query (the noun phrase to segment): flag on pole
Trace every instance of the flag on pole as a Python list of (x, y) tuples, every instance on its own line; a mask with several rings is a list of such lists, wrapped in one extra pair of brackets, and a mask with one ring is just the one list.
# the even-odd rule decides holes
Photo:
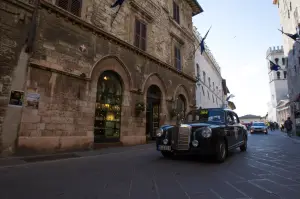
[(297, 41), (297, 39), (300, 39), (300, 37), (298, 33), (292, 34), (283, 32), (283, 30), (277, 29), (283, 34), (284, 34), (289, 37), (295, 41)]
[(202, 39), (200, 43), (201, 54), (202, 56), (202, 54), (205, 50), (205, 45), (204, 41), (206, 38), (211, 28), (211, 26), (205, 35)]
[(121, 6), (123, 4), (124, 0), (116, 0), (116, 2), (110, 6), (112, 7), (110, 8), (118, 7), (116, 6)]
[(118, 14), (120, 10), (120, 9), (123, 4), (125, 0), (116, 0), (116, 1), (112, 6), (111, 4), (111, 8), (115, 8), (115, 7), (119, 6), (117, 11), (116, 12), (113, 16), (111, 23), (111, 27)]
[(276, 65), (273, 61), (269, 60), (270, 66), (270, 70), (273, 71), (277, 71), (281, 69), (281, 68), (277, 63)]

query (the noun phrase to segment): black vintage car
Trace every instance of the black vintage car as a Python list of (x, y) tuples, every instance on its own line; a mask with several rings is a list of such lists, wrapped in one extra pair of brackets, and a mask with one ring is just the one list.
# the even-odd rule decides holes
[(247, 151), (247, 139), (248, 141), (247, 131), (244, 125), (240, 124), (237, 114), (231, 110), (219, 108), (210, 108), (208, 109), (201, 109), (190, 111), (182, 121), (177, 125), (162, 125), (156, 132), (156, 144), (157, 150), (161, 152), (164, 157), (172, 157), (178, 154), (212, 155), (215, 155), (217, 161), (222, 163), (226, 159), (228, 151), (229, 150), (239, 147), (241, 151)]

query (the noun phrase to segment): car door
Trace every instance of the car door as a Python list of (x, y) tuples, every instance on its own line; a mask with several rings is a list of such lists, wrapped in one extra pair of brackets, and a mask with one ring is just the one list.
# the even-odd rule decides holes
[(230, 111), (226, 111), (226, 121), (227, 125), (226, 126), (226, 130), (225, 128), (227, 135), (228, 145), (229, 149), (233, 147), (236, 143), (235, 138), (235, 127), (232, 113)]
[(233, 112), (232, 115), (233, 113), (233, 117), (235, 129), (235, 134), (236, 142), (238, 143), (242, 141), (243, 141), (243, 127), (240, 123), (239, 119), (236, 113)]

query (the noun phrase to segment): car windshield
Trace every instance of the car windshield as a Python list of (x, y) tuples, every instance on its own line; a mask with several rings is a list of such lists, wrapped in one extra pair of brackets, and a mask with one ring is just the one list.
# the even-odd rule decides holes
[(193, 111), (188, 114), (185, 119), (185, 122), (194, 123), (198, 122), (219, 123), (224, 123), (224, 116), (225, 114), (223, 110), (213, 109), (200, 109), (202, 110)]
[(265, 126), (265, 124), (263, 123), (253, 123), (252, 127), (253, 126)]

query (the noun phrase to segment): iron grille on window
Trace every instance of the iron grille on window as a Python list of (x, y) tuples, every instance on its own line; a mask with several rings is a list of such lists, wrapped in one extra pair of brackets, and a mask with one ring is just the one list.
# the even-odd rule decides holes
[(57, 0), (56, 2), (57, 6), (75, 15), (80, 17), (81, 13), (82, 0)]
[(146, 33), (147, 29), (146, 24), (145, 24), (139, 20), (137, 19), (136, 18), (135, 29), (135, 38), (134, 45), (139, 48), (145, 51), (146, 49)]

